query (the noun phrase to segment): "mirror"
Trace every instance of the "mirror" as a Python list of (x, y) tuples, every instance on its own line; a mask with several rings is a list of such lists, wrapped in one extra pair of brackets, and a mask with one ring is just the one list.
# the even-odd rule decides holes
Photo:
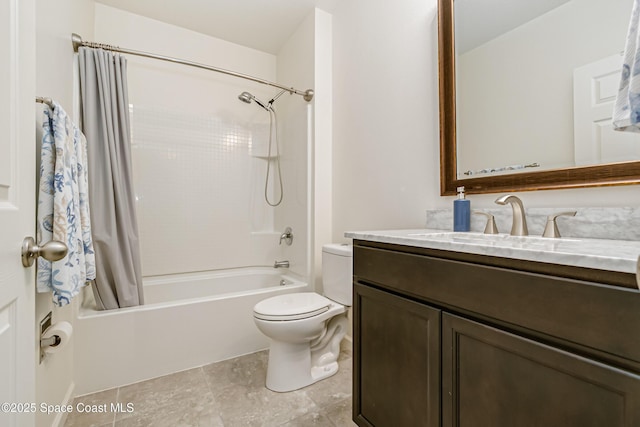
[(632, 0), (549, 0), (533, 2), (525, 0), (439, 0), (439, 56), (441, 167), (441, 195), (454, 195), (457, 186), (464, 185), (467, 193), (485, 193), (631, 184), (640, 183), (640, 134), (612, 131), (610, 117), (617, 88)]

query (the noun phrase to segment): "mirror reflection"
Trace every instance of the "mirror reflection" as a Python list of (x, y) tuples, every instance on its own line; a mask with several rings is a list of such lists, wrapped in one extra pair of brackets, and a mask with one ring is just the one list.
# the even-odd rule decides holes
[(631, 161), (640, 159), (640, 134), (612, 131), (611, 115), (619, 83), (622, 57), (633, 0), (478, 0), (454, 0), (455, 40), (457, 161), (457, 179), (462, 179)]

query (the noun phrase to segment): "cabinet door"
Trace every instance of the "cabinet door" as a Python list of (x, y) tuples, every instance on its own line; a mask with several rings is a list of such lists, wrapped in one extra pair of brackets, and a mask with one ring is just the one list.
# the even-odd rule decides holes
[(465, 319), (443, 313), (443, 361), (443, 426), (470, 427), (484, 426), (501, 427), (523, 426), (630, 427), (640, 425), (640, 379), (638, 375)]
[(353, 311), (354, 329), (354, 420), (359, 426), (394, 427), (435, 427), (440, 425), (440, 311), (435, 309), (355, 282)]

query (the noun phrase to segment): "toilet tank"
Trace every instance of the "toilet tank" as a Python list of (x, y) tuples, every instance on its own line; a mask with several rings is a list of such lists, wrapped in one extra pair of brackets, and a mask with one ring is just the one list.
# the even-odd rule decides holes
[(322, 277), (324, 296), (334, 301), (350, 307), (352, 303), (353, 249), (351, 244), (327, 244), (323, 246), (322, 255)]

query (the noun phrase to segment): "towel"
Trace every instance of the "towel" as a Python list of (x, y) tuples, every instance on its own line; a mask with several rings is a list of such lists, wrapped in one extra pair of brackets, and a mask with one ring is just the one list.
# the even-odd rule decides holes
[(88, 192), (88, 184), (86, 139), (59, 104), (54, 101), (52, 110), (45, 108), (43, 126), (44, 133), (42, 142), (37, 221), (37, 241), (41, 244), (54, 240), (64, 242), (68, 248), (68, 253), (62, 260), (51, 262), (39, 257), (36, 283), (38, 292), (53, 292), (53, 301), (59, 306), (67, 305), (88, 281), (95, 279), (95, 258), (91, 233), (90, 212)]
[(613, 117), (613, 126), (614, 130), (635, 132), (640, 132), (640, 34), (639, 30), (640, 16), (640, 0), (634, 0), (632, 11), (624, 53), (624, 61), (622, 67), (621, 80), (614, 108)]

